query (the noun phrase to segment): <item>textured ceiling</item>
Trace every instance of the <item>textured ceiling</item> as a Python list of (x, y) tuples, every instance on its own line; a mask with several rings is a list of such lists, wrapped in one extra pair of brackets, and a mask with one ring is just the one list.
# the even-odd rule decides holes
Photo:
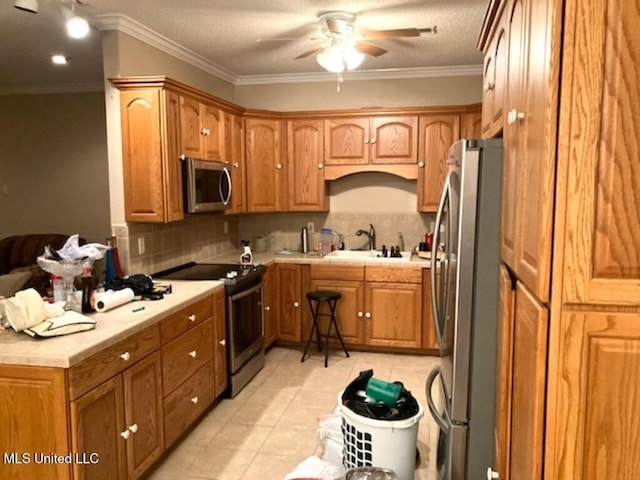
[[(226, 73), (231, 81), (245, 81), (258, 76), (302, 76), (324, 72), (313, 56), (298, 60), (293, 58), (316, 45), (320, 32), (317, 14), (330, 10), (346, 10), (359, 14), (355, 25), (375, 30), (414, 27), (419, 28), (437, 25), (437, 35), (427, 34), (414, 38), (371, 40), (375, 44), (389, 52), (377, 58), (367, 57), (357, 71), (374, 73), (382, 71), (442, 67), (478, 66), (483, 62), (475, 47), (488, 0), (434, 0), (336, 1), (272, 0), (268, 1), (236, 0), (89, 0), (89, 6), (77, 6), (77, 12), (88, 17), (93, 26), (90, 38), (83, 40), (68, 40), (64, 31), (62, 8), (69, 1), (41, 0), (37, 15), (14, 9), (12, 0), (4, 0), (0, 6), (0, 90), (41, 85), (101, 83), (102, 79), (100, 29), (116, 18), (127, 20), (129, 24), (148, 29), (192, 53), (203, 62)], [(49, 59), (53, 53), (62, 53), (72, 58), (70, 65), (61, 68), (52, 66)], [(290, 40), (272, 41), (284, 37)]]

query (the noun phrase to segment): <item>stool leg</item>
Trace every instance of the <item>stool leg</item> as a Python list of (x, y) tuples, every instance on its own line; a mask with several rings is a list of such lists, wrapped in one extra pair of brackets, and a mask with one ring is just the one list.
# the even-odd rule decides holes
[[(337, 337), (344, 351), (347, 358), (349, 357), (349, 354), (347, 350), (339, 330), (336, 319), (335, 312), (336, 306), (336, 302), (335, 300), (331, 306), (331, 316), (330, 327), (332, 322), (333, 323), (336, 334)], [(330, 332), (330, 328), (329, 326), (329, 330)]]
[(317, 319), (319, 308), (319, 301), (317, 304), (316, 308), (314, 309), (311, 299), (307, 299), (312, 313), (312, 326), (309, 337), (304, 350), (301, 360), (301, 362), (304, 362), (305, 357), (307, 353), (314, 334), (314, 329), (316, 332), (316, 336), (318, 344), (318, 348), (320, 349), (319, 332), (319, 328), (317, 323)]

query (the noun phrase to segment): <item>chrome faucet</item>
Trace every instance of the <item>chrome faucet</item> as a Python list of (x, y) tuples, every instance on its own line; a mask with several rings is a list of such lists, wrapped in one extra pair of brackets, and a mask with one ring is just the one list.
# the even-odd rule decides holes
[(369, 245), (369, 249), (371, 250), (375, 250), (376, 248), (376, 237), (375, 230), (372, 224), (369, 224), (370, 228), (368, 232), (366, 231), (361, 229), (356, 232), (356, 236), (366, 235), (368, 237)]

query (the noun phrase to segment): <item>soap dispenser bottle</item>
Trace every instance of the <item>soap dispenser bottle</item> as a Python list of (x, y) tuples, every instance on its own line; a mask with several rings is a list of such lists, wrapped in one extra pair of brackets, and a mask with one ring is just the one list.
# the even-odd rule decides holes
[(252, 254), (249, 241), (245, 240), (242, 240), (241, 242), (243, 246), (243, 252), (240, 257), (240, 264), (243, 265), (250, 265), (253, 263)]

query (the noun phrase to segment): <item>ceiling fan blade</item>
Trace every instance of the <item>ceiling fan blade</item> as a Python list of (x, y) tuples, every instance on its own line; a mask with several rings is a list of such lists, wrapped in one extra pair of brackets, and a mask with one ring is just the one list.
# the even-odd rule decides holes
[(358, 52), (366, 54), (371, 56), (376, 57), (380, 56), (387, 52), (387, 50), (372, 44), (367, 43), (362, 41), (356, 43), (355, 48)]
[(300, 59), (305, 58), (319, 52), (324, 48), (320, 45), (297, 56), (295, 59)]
[(406, 28), (400, 29), (378, 30), (373, 30), (363, 29), (359, 31), (364, 37), (369, 39), (380, 38), (394, 38), (413, 37), (417, 37), (424, 33), (436, 33), (437, 31), (436, 27), (418, 28)]

